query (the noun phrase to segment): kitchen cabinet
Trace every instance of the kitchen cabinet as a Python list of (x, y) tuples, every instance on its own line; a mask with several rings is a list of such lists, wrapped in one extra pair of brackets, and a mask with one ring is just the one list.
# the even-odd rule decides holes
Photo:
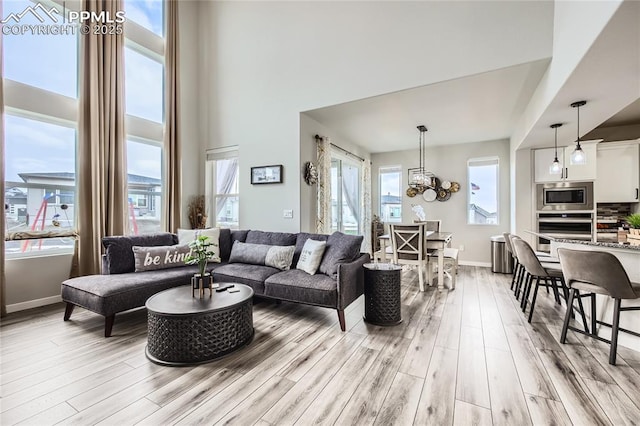
[(597, 203), (639, 202), (639, 192), (640, 187), (640, 147), (637, 141), (627, 141), (623, 142), (614, 142), (601, 144), (598, 148), (597, 153), (597, 178), (595, 182), (595, 199)]
[(558, 160), (562, 166), (562, 175), (553, 175), (549, 173), (549, 168), (553, 161), (555, 156), (555, 152), (554, 148), (534, 149), (534, 179), (536, 183), (554, 182), (563, 181), (584, 181), (595, 180), (597, 175), (596, 163), (597, 151), (597, 143), (592, 143), (582, 142), (581, 146), (587, 158), (587, 163), (584, 165), (570, 165), (570, 158), (571, 154), (575, 148), (575, 145), (558, 148)]

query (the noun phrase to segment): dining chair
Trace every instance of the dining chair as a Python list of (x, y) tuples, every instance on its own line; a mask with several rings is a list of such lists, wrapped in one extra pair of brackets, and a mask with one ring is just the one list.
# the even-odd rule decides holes
[[(591, 297), (591, 333), (584, 332), (569, 325), (570, 319), (569, 313), (565, 317), (560, 340), (564, 344), (566, 340), (568, 329), (581, 333), (610, 344), (609, 364), (616, 365), (618, 334), (619, 330), (627, 331), (619, 327), (620, 313), (625, 311), (640, 310), (640, 306), (622, 307), (620, 301), (640, 298), (640, 283), (631, 282), (624, 268), (618, 259), (611, 253), (599, 251), (588, 251), (559, 248), (558, 253), (565, 278), (570, 291), (568, 306), (572, 306), (576, 297), (580, 303), (581, 297)], [(597, 320), (596, 311), (596, 294), (604, 295), (614, 299), (614, 310), (611, 324)], [(611, 340), (604, 339), (598, 335), (597, 324), (612, 327)], [(585, 293), (581, 295), (581, 291)]]
[(416, 224), (391, 224), (390, 229), (393, 257), (393, 262), (402, 265), (407, 265), (418, 266), (419, 280), (420, 291), (424, 291), (424, 274), (428, 267), (429, 258), (425, 246), (425, 224), (420, 223)]

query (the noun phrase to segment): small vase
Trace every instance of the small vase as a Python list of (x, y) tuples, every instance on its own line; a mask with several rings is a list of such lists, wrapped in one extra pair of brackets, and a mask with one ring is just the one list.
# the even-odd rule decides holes
[(209, 289), (209, 296), (212, 296), (212, 290), (211, 286), (213, 282), (213, 278), (210, 273), (205, 273), (203, 276), (199, 274), (195, 274), (191, 279), (192, 293), (192, 297), (195, 297), (195, 292), (197, 291), (200, 298), (204, 298), (205, 289)]

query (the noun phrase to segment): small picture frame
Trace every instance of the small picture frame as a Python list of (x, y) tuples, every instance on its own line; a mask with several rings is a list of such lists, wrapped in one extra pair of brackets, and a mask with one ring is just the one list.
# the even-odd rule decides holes
[(253, 167), (251, 169), (251, 184), (266, 184), (283, 183), (283, 165), (271, 165), (267, 166)]

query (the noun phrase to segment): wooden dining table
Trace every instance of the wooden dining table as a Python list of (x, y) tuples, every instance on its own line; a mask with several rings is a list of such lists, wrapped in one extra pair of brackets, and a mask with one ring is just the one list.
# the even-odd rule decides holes
[[(442, 232), (426, 231), (426, 249), (435, 249), (437, 253), (438, 275), (438, 289), (440, 290), (444, 289), (444, 249), (450, 244), (453, 234), (450, 232)], [(380, 250), (381, 254), (380, 258), (381, 262), (387, 262), (387, 257), (386, 248), (390, 240), (390, 234), (385, 234), (378, 237), (380, 242)]]

